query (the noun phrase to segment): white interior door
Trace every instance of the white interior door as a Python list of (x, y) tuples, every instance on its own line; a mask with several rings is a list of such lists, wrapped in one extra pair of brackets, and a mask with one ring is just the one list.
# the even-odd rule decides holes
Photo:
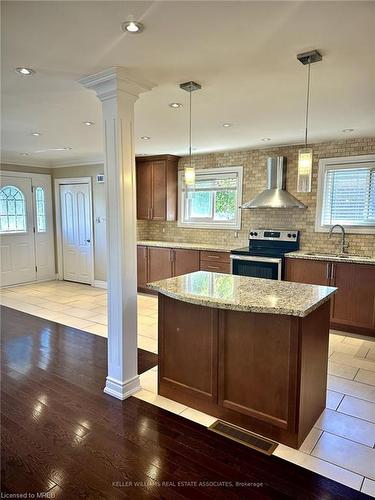
[(93, 267), (92, 244), (92, 234), (91, 223), (92, 221), (90, 187), (86, 182), (81, 184), (60, 184), (60, 198), (61, 220), (63, 264), (63, 279), (66, 280), (92, 284), (93, 279), (92, 272)]
[(1, 270), (1, 285), (4, 286), (27, 282), (36, 280), (35, 248), (34, 235), (34, 224), (32, 190), (32, 180), (28, 177), (20, 177), (2, 176), (0, 183), (0, 248)]

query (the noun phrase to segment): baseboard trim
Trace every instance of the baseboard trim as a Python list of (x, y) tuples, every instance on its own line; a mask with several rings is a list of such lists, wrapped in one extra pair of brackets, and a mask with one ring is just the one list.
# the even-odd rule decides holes
[(106, 377), (106, 385), (104, 389), (104, 392), (109, 395), (118, 399), (123, 400), (129, 397), (141, 389), (139, 375), (137, 375), (130, 380), (122, 382), (111, 377)]
[(107, 289), (107, 281), (98, 280), (94, 280), (93, 286), (99, 288)]

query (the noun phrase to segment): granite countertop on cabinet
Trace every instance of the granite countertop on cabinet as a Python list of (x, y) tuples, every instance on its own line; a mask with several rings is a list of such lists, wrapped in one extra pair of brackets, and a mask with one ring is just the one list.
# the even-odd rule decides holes
[(343, 255), (314, 252), (297, 251), (288, 253), (285, 256), (289, 258), (301, 259), (316, 260), (330, 261), (339, 262), (354, 263), (363, 264), (370, 264), (375, 265), (375, 256), (364, 256), (347, 254)]
[(228, 246), (217, 244), (213, 244), (181, 242), (164, 241), (150, 240), (142, 240), (137, 242), (137, 245), (144, 246), (148, 246), (166, 248), (184, 249), (201, 250), (213, 251), (228, 252), (228, 253), (234, 248), (241, 246), (241, 244)]
[(329, 299), (338, 290), (334, 287), (321, 286), (274, 280), (198, 271), (193, 273), (154, 282), (146, 285), (151, 289), (175, 299), (194, 304), (215, 308), (240, 311), (305, 317)]

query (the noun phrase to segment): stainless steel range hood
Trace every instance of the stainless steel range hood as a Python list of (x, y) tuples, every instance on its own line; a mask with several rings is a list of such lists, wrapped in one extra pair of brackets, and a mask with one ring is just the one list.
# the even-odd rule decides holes
[(297, 199), (285, 189), (286, 185), (285, 175), (286, 171), (286, 157), (280, 156), (276, 157), (267, 157), (267, 188), (250, 201), (241, 206), (242, 209), (268, 208), (308, 208), (304, 204)]

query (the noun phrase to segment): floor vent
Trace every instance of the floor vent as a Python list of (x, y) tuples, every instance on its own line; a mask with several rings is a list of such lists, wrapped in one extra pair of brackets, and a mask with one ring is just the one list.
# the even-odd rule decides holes
[(278, 443), (246, 430), (220, 420), (216, 420), (208, 429), (232, 440), (263, 453), (270, 456), (278, 445)]

